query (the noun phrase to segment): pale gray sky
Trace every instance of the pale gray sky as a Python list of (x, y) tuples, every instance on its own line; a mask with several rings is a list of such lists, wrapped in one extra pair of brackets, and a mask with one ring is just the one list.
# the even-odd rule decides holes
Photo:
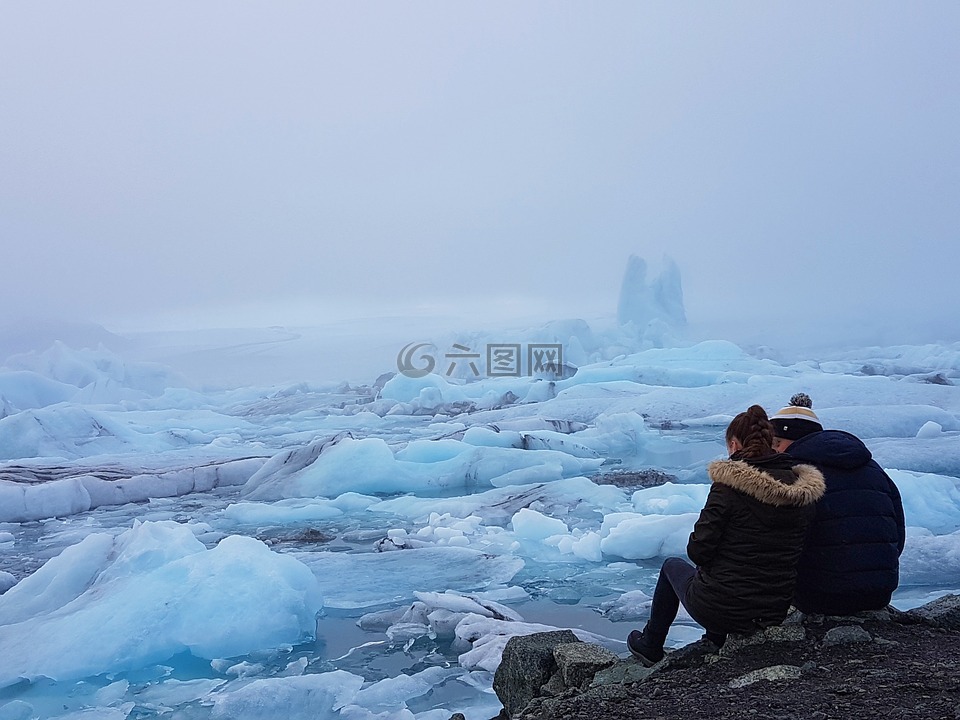
[(960, 4), (955, 2), (733, 3), (393, 2), (0, 2), (0, 241), (5, 259), (0, 304), (16, 313), (83, 318), (131, 329), (182, 314), (196, 322), (287, 324), (317, 314), (483, 311), (564, 316), (615, 312), (619, 282), (631, 252), (655, 261), (669, 253), (682, 270), (689, 319), (757, 324), (804, 312), (806, 333), (821, 324), (842, 327), (880, 316), (893, 337), (929, 319), (957, 340), (956, 276), (960, 267)]

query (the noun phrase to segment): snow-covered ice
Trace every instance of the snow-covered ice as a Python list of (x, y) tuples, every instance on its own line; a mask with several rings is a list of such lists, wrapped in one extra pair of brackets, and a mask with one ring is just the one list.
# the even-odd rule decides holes
[[(476, 720), (497, 714), (491, 678), (509, 636), (546, 628), (571, 628), (579, 635), (623, 653), (623, 637), (646, 617), (659, 563), (668, 555), (680, 554), (708, 491), (705, 462), (723, 455), (722, 432), (733, 415), (755, 402), (775, 411), (797, 390), (809, 393), (824, 424), (859, 434), (901, 489), (909, 530), (895, 603), (905, 607), (960, 588), (960, 351), (956, 345), (841, 350), (812, 360), (782, 362), (722, 340), (683, 344), (675, 338), (683, 308), (670, 272), (651, 282), (634, 266), (613, 326), (562, 320), (529, 332), (529, 342), (562, 344), (576, 374), (465, 377), (442, 368), (417, 378), (397, 374), (364, 382), (204, 388), (157, 363), (127, 360), (103, 348), (79, 351), (62, 344), (9, 359), (0, 379), (0, 717), (330, 718), (444, 720), (457, 710)], [(682, 614), (669, 639), (675, 645), (700, 636), (692, 620)], [(458, 340), (475, 348), (504, 339), (476, 333)], [(644, 315), (652, 297), (660, 305), (653, 316)]]

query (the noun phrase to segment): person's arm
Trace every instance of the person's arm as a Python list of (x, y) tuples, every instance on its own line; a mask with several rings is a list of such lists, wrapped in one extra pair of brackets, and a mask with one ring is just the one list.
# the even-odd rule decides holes
[(723, 535), (727, 521), (727, 503), (724, 496), (731, 491), (721, 485), (714, 483), (711, 487), (705, 504), (690, 536), (687, 547), (687, 554), (691, 561), (698, 566), (708, 566), (715, 556)]

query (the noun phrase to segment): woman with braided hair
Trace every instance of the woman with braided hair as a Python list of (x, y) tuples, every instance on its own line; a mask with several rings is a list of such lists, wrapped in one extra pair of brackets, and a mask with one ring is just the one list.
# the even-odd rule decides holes
[(648, 667), (663, 658), (666, 635), (682, 604), (691, 616), (706, 629), (706, 638), (720, 647), (729, 632), (748, 633), (783, 622), (793, 597), (797, 564), (803, 545), (806, 527), (815, 505), (826, 489), (821, 471), (773, 451), (773, 428), (762, 407), (755, 405), (736, 416), (725, 431), (729, 459), (713, 462), (707, 467), (712, 487), (687, 544), (687, 554), (697, 567), (678, 557), (668, 558), (664, 563), (654, 592), (650, 618), (642, 632), (634, 629), (626, 640), (631, 653)]

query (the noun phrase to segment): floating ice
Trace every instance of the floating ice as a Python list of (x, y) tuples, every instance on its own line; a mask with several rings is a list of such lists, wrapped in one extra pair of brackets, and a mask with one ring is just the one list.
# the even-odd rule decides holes
[(278, 717), (293, 720), (314, 720), (338, 717), (338, 711), (354, 699), (364, 681), (362, 677), (344, 671), (339, 670), (331, 672), (293, 677), (271, 678), (255, 680), (237, 689), (227, 688), (215, 697), (211, 718), (234, 720), (273, 720)]
[(907, 537), (903, 553), (900, 560), (900, 581), (901, 587), (913, 585), (930, 585), (942, 582), (944, 578), (949, 578), (952, 582), (960, 584), (960, 531), (947, 534), (936, 535), (926, 528), (910, 527), (907, 532)]
[(660, 486), (638, 490), (632, 494), (632, 503), (637, 512), (646, 515), (672, 515), (690, 513), (698, 513), (704, 506), (709, 490), (709, 486), (700, 484), (686, 485), (680, 485), (673, 483), (667, 483)]
[(649, 615), (652, 600), (652, 596), (640, 590), (634, 590), (622, 594), (615, 600), (605, 602), (601, 604), (599, 610), (612, 620), (631, 620), (646, 619)]
[(434, 666), (413, 675), (401, 675), (381, 680), (358, 691), (351, 704), (357, 705), (371, 713), (404, 710), (409, 700), (422, 696), (431, 691), (433, 687), (459, 672), (456, 668), (446, 668)]
[(687, 513), (676, 515), (641, 515), (629, 513), (615, 513), (605, 516), (602, 530), (601, 551), (608, 556), (632, 560), (685, 555), (687, 540), (700, 513)]
[(136, 395), (160, 395), (169, 386), (186, 387), (186, 381), (172, 373), (169, 368), (156, 363), (128, 362), (105, 348), (74, 350), (58, 340), (48, 349), (39, 353), (31, 352), (7, 358), (7, 364), (13, 369), (31, 371), (58, 382), (80, 388), (96, 388), (107, 392), (90, 392), (85, 396), (92, 402), (112, 402), (124, 395), (120, 390), (137, 390)]
[(342, 437), (329, 441), (313, 443), (302, 453), (285, 451), (270, 461), (250, 479), (244, 492), (252, 499), (267, 500), (296, 497), (334, 497), (346, 492), (397, 494), (407, 492), (430, 495), (449, 491), (557, 480), (595, 470), (602, 464), (599, 459), (578, 458), (559, 451), (476, 446), (459, 440), (414, 441), (396, 453), (382, 439)]
[(542, 540), (552, 535), (565, 534), (570, 530), (562, 520), (548, 517), (534, 510), (522, 507), (511, 520), (516, 537), (532, 540)]
[(441, 403), (465, 402), (469, 399), (461, 385), (455, 384), (434, 373), (430, 373), (420, 377), (411, 377), (402, 373), (396, 375), (386, 382), (380, 393), (380, 398), (402, 402), (411, 402), (424, 398), (436, 399), (436, 404), (429, 409), (434, 409)]
[(425, 636), (450, 640), (454, 638), (456, 626), (468, 615), (478, 615), (502, 620), (523, 621), (522, 617), (506, 606), (475, 594), (467, 594), (448, 591), (443, 593), (427, 592), (415, 592), (416, 602), (407, 607), (365, 614), (357, 623), (364, 630), (384, 632), (391, 641), (399, 639), (409, 640)]
[(218, 462), (205, 462), (183, 468), (139, 473), (126, 477), (101, 477), (102, 473), (79, 473), (72, 476), (40, 483), (33, 481), (34, 473), (22, 471), (23, 479), (15, 481), (0, 478), (0, 522), (19, 522), (72, 515), (106, 505), (120, 505), (155, 498), (178, 496), (193, 492), (206, 492), (216, 488), (242, 484), (262, 465), (263, 459), (247, 458), (234, 461)]
[(522, 558), (511, 556), (492, 556), (472, 549), (459, 547), (426, 547), (395, 552), (356, 554), (329, 552), (295, 553), (294, 555), (313, 571), (322, 590), (326, 607), (352, 609), (406, 602), (414, 598), (417, 591), (475, 590), (509, 582), (524, 565)]
[(74, 458), (90, 454), (103, 454), (123, 452), (138, 434), (104, 414), (73, 406), (54, 406), (35, 410), (28, 410), (0, 419), (0, 460), (6, 460), (37, 457)]
[(49, 379), (30, 371), (14, 371), (12, 372), (0, 372), (0, 395), (3, 399), (6, 411), (1, 417), (23, 410), (40, 408), (71, 400), (77, 392), (77, 387)]
[(902, 497), (906, 524), (910, 527), (925, 528), (937, 534), (951, 533), (960, 528), (960, 479), (926, 473), (888, 469), (887, 473), (898, 487)]
[(256, 539), (230, 536), (208, 551), (187, 527), (173, 522), (135, 523), (133, 528), (116, 537), (96, 533), (47, 562), (44, 566), (0, 596), (0, 654), (6, 658), (0, 671), (0, 686), (42, 676), (62, 680), (133, 669), (169, 658), (184, 651), (206, 658), (238, 655), (297, 642), (315, 632), (315, 615), (323, 606), (317, 583), (310, 571), (291, 556), (277, 555)]
[[(456, 630), (456, 638), (462, 646), (471, 648), (459, 656), (459, 664), (466, 669), (480, 669), (495, 672), (500, 663), (504, 647), (511, 637), (541, 632), (547, 632), (566, 628), (534, 623), (519, 622), (511, 620), (500, 620), (481, 615), (469, 614), (458, 623)], [(624, 641), (613, 639), (577, 628), (569, 628), (580, 640), (602, 645), (617, 652), (624, 651)]]
[(927, 433), (937, 424), (941, 430), (960, 430), (960, 421), (957, 416), (934, 406), (913, 404), (883, 405), (879, 403), (868, 407), (844, 407), (816, 409), (824, 427), (844, 429), (864, 439), (883, 437), (925, 437), (930, 435), (920, 433), (923, 428), (929, 426)]
[(224, 511), (223, 516), (242, 525), (287, 525), (326, 520), (343, 516), (345, 512), (364, 510), (380, 502), (377, 498), (355, 493), (345, 493), (332, 500), (322, 499), (294, 499), (278, 501), (274, 503), (260, 503), (244, 502), (231, 504)]
[(883, 467), (956, 477), (960, 477), (960, 433), (942, 433), (934, 437), (916, 438), (888, 438), (874, 439), (867, 442), (875, 460)]

